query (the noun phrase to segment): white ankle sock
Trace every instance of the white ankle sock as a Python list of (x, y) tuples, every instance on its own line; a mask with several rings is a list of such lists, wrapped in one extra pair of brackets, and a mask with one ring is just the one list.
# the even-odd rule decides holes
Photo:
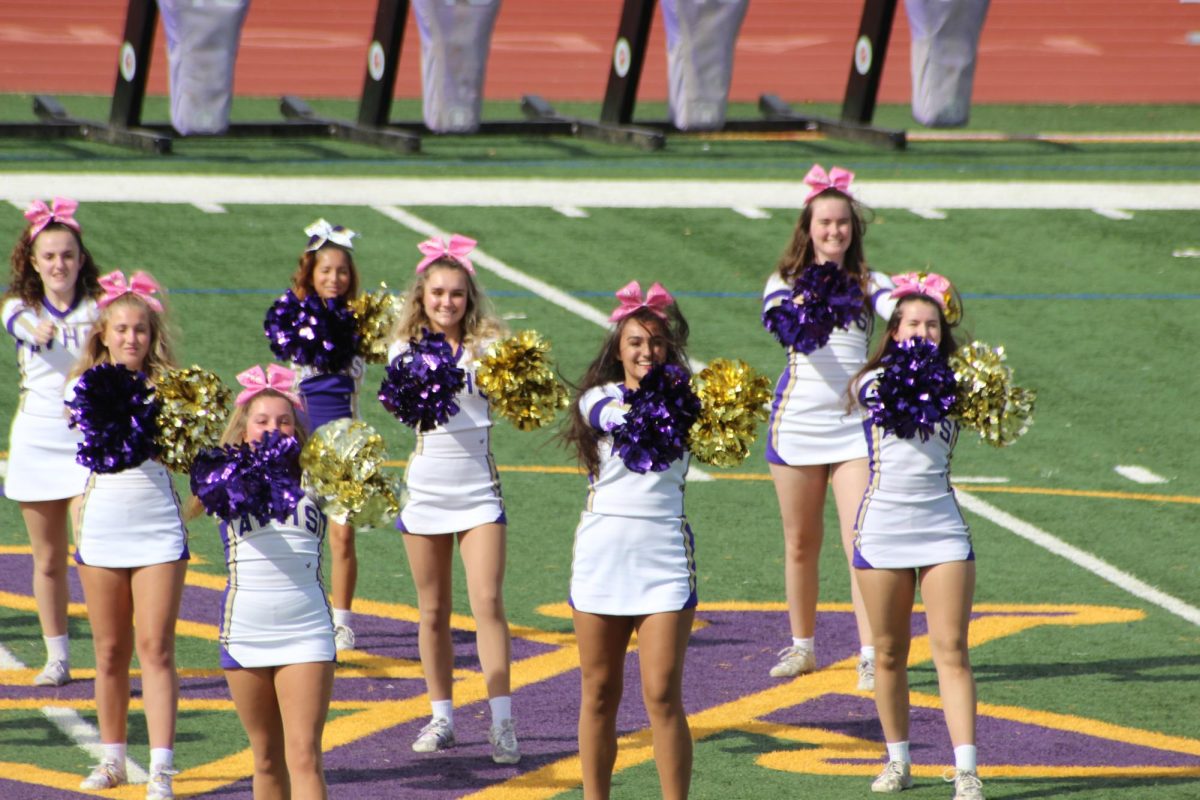
[(875, 658), (875, 647), (868, 645), (860, 647), (860, 654), (861, 658), (869, 661), (874, 662)]
[(344, 609), (332, 608), (332, 614), (333, 622), (335, 626), (351, 627), (352, 612), (348, 609)]
[(975, 745), (961, 745), (954, 748), (955, 766), (957, 770), (962, 770), (974, 772), (977, 771), (977, 749)]
[(151, 773), (164, 769), (168, 770), (173, 768), (173, 749), (169, 748), (151, 748), (150, 753), (150, 769)]
[(101, 756), (102, 760), (116, 763), (119, 769), (123, 771), (126, 769), (126, 756), (127, 746), (125, 742), (119, 743), (102, 743), (101, 746), (102, 751)]
[(492, 719), (491, 723), (493, 727), (497, 727), (504, 721), (512, 718), (511, 705), (511, 696), (503, 696), (488, 699)]
[(453, 725), (453, 703), (452, 699), (431, 701), (432, 714), (433, 718), (444, 718)]
[(896, 761), (900, 761), (906, 763), (911, 763), (911, 758), (908, 740), (899, 742), (888, 742), (887, 745), (888, 758), (889, 762)]
[(792, 637), (793, 647), (805, 648), (810, 650), (814, 649), (815, 637), (799, 638), (801, 637)]
[(48, 662), (59, 661), (69, 663), (69, 635), (65, 634), (64, 635), (52, 637), (44, 637)]

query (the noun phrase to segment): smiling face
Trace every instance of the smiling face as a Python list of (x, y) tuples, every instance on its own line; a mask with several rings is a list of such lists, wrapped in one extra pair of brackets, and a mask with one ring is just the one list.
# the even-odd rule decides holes
[(82, 267), (82, 257), (79, 241), (71, 231), (62, 229), (49, 229), (40, 233), (33, 242), (31, 258), (33, 267), (41, 279), (46, 297), (58, 305), (68, 305), (74, 298), (75, 289), (79, 273)]
[(624, 370), (624, 383), (628, 388), (635, 389), (640, 385), (640, 381), (654, 365), (663, 363), (667, 358), (668, 344), (662, 326), (651, 323), (647, 326), (637, 319), (630, 317), (625, 320), (620, 330), (618, 348), (618, 358)]
[(296, 424), (295, 411), (291, 403), (287, 398), (276, 395), (258, 394), (250, 403), (247, 413), (247, 420), (244, 441), (248, 444), (258, 443), (264, 435), (272, 431), (278, 431), (287, 436), (296, 437)]
[(893, 341), (902, 342), (918, 336), (935, 345), (940, 345), (942, 337), (941, 315), (934, 301), (923, 298), (912, 298), (901, 303), (896, 312), (899, 316), (897, 328), (891, 333)]
[(848, 201), (841, 196), (819, 196), (811, 203), (811, 220), (809, 232), (815, 258), (818, 263), (834, 262), (842, 265), (845, 255), (852, 242), (853, 232), (852, 210)]
[(313, 286), (319, 298), (326, 300), (344, 296), (350, 287), (352, 278), (350, 257), (345, 251), (337, 247), (324, 247), (316, 253), (314, 263), (312, 277)]
[(124, 365), (129, 370), (138, 371), (143, 369), (151, 341), (151, 327), (148, 309), (140, 303), (115, 303), (110, 309), (104, 328), (102, 341), (108, 351), (112, 363)]
[(468, 279), (466, 272), (460, 269), (434, 266), (430, 268), (425, 277), (422, 298), (423, 307), (432, 331), (445, 334), (448, 339), (459, 341), (462, 337), (462, 322), (467, 311)]

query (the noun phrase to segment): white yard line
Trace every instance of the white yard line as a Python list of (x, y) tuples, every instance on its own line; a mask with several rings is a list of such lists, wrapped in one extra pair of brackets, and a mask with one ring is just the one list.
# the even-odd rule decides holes
[(1097, 207), (1092, 209), (1093, 212), (1108, 219), (1119, 221), (1127, 221), (1133, 219), (1133, 214), (1117, 208)]
[(939, 221), (946, 219), (946, 214), (940, 210), (932, 208), (912, 208), (908, 210), (913, 214), (923, 219)]
[(771, 218), (771, 214), (763, 209), (757, 207), (737, 206), (732, 208), (732, 211), (748, 219), (753, 219), (758, 220)]
[(1148, 469), (1140, 466), (1132, 465), (1119, 465), (1114, 467), (1114, 472), (1130, 480), (1140, 484), (1161, 484), (1169, 482), (1169, 479), (1159, 475)]
[(210, 202), (195, 202), (192, 205), (202, 212), (212, 214), (222, 214), (227, 213), (225, 207), (221, 204)]
[(1134, 596), (1153, 604), (1195, 625), (1200, 625), (1200, 609), (1163, 592), (1101, 559), (1060, 539), (1052, 534), (1007, 513), (965, 491), (958, 490), (956, 494), (959, 504), (964, 508), (1100, 577)]
[(554, 211), (568, 218), (585, 219), (589, 217), (588, 212), (580, 207), (568, 205), (556, 205), (552, 207)]
[[(682, 180), (373, 178), (64, 173), (3, 173), (1, 196), (22, 208), (32, 198), (61, 195), (88, 202), (345, 205), (350, 206), (575, 206), (581, 208), (800, 208), (807, 189), (797, 181), (740, 181)], [(857, 181), (856, 196), (874, 208), (989, 209), (1094, 209), (1096, 197), (1104, 197), (1109, 207), (1125, 210), (1200, 210), (1200, 183), (1124, 183), (1004, 181), (892, 181)]]

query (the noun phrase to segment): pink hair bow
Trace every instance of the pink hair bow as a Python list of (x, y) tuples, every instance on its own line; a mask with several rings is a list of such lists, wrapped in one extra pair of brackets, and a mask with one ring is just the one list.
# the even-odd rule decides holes
[(938, 273), (907, 272), (893, 277), (896, 287), (889, 296), (894, 299), (916, 294), (920, 294), (933, 300), (946, 312), (952, 286), (948, 279)]
[(468, 256), (477, 245), (477, 241), (459, 234), (452, 234), (448, 242), (438, 237), (433, 237), (421, 243), (417, 247), (425, 257), (418, 263), (415, 273), (423, 273), (427, 267), (439, 259), (448, 256), (459, 262), (469, 274), (474, 275), (475, 270)]
[(804, 178), (804, 183), (811, 188), (804, 201), (805, 205), (823, 192), (830, 189), (835, 189), (849, 197), (854, 197), (848, 189), (854, 177), (854, 173), (839, 167), (833, 167), (828, 174), (819, 164), (814, 164)]
[(650, 287), (643, 298), (639, 282), (635, 280), (630, 282), (615, 293), (620, 303), (616, 309), (610, 314), (609, 322), (619, 322), (642, 308), (647, 308), (661, 318), (666, 319), (665, 309), (674, 303), (674, 298), (662, 285), (656, 282)]
[(265, 371), (258, 365), (249, 368), (237, 375), (237, 382), (245, 388), (238, 395), (235, 402), (239, 406), (244, 405), (265, 390), (274, 390), (289, 400), (293, 406), (299, 407), (301, 403), (299, 396), (293, 391), (296, 375), (293, 371), (272, 362)]
[(55, 222), (68, 226), (76, 232), (80, 232), (80, 226), (73, 216), (78, 206), (78, 202), (67, 198), (55, 197), (49, 207), (41, 200), (33, 200), (24, 212), (25, 218), (31, 223), (30, 234), (31, 239), (35, 237), (48, 225)]
[(104, 295), (96, 301), (99, 308), (103, 308), (125, 294), (132, 293), (140, 298), (155, 311), (160, 313), (164, 310), (161, 302), (152, 296), (162, 288), (151, 276), (143, 271), (135, 272), (127, 283), (123, 271), (115, 270), (98, 279), (100, 284), (104, 291)]

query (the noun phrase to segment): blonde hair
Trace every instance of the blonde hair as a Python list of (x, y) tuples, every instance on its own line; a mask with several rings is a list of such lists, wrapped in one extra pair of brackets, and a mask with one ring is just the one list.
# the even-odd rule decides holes
[[(78, 376), (93, 366), (104, 363), (115, 363), (104, 339), (112, 316), (116, 309), (131, 307), (143, 310), (147, 316), (150, 332), (149, 346), (141, 371), (147, 375), (152, 382), (160, 378), (169, 370), (177, 366), (171, 342), (173, 338), (165, 320), (166, 310), (159, 312), (152, 308), (140, 297), (132, 293), (127, 293), (115, 299), (101, 310), (82, 351), (81, 355), (72, 372), (72, 376)], [(161, 293), (157, 298), (162, 301)]]
[(476, 350), (480, 343), (502, 337), (507, 333), (507, 327), (495, 313), (489, 300), (480, 288), (473, 275), (451, 256), (444, 256), (431, 264), (424, 270), (416, 274), (407, 292), (392, 335), (392, 341), (406, 340), (420, 337), (422, 328), (432, 328), (424, 307), (424, 293), (428, 277), (438, 270), (457, 270), (466, 276), (466, 310), (461, 323), (463, 348), (472, 351)]

